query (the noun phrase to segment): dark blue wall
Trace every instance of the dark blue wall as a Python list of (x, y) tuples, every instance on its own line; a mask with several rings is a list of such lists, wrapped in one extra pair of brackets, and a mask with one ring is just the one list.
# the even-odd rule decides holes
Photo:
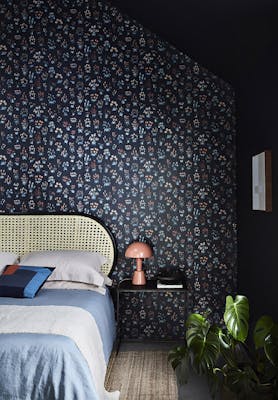
[(128, 243), (140, 235), (148, 238), (154, 245), (155, 258), (145, 264), (150, 277), (161, 267), (166, 265), (179, 266), (187, 275), (190, 300), (189, 309), (201, 311), (211, 307), (217, 320), (222, 313), (225, 295), (234, 291), (236, 276), (236, 210), (234, 93), (230, 86), (177, 50), (106, 4), (98, 1), (41, 1), (1, 2), (0, 93), (1, 148), (0, 163), (0, 207), (2, 213), (29, 212), (79, 212), (100, 217), (112, 230), (118, 242), (119, 260), (114, 277), (118, 280), (131, 274), (131, 262), (124, 259), (124, 251)]
[[(278, 272), (277, 263), (278, 187), (278, 125), (277, 114), (278, 104), (277, 97), (278, 77), (277, 73), (278, 67), (278, 34), (276, 28), (276, 35), (273, 35), (271, 42), (265, 44), (265, 48), (250, 65), (250, 67), (242, 77), (241, 85), (238, 89), (238, 125), (239, 129), (237, 154), (238, 158), (238, 250), (239, 276), (238, 274), (239, 291), (249, 297), (251, 318), (253, 322), (263, 314), (271, 315), (278, 322), (277, 293)], [(252, 156), (265, 150), (271, 150), (272, 154), (272, 212), (252, 211)]]

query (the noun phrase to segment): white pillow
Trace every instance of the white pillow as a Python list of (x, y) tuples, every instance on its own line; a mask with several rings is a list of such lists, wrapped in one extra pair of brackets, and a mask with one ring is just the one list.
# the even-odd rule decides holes
[(85, 290), (94, 291), (103, 295), (106, 293), (106, 288), (101, 286), (96, 286), (96, 285), (79, 282), (63, 281), (46, 281), (43, 286), (44, 289), (72, 289)]
[(106, 258), (100, 254), (87, 251), (67, 250), (63, 250), (59, 251), (37, 251), (29, 253), (20, 260), (20, 265), (42, 266), (46, 266), (55, 268), (47, 281), (71, 281), (80, 282), (102, 286), (106, 283), (106, 276), (101, 272), (100, 267), (107, 262)]
[(15, 253), (7, 252), (0, 252), (0, 274), (2, 273), (6, 266), (7, 265), (16, 263), (19, 257)]

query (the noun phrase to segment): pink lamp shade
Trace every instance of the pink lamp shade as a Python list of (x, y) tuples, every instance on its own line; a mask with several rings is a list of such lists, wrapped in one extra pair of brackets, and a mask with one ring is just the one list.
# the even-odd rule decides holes
[(151, 247), (146, 243), (140, 242), (134, 242), (128, 246), (126, 250), (125, 255), (127, 258), (135, 258), (136, 260), (136, 270), (134, 273), (132, 280), (132, 284), (135, 285), (144, 285), (146, 284), (146, 280), (144, 272), (142, 269), (142, 263), (143, 259), (148, 258), (150, 258), (153, 254)]

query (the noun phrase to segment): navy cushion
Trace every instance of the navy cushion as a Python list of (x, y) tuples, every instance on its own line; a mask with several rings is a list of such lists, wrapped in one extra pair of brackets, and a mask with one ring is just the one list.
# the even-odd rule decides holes
[(13, 265), (8, 265), (0, 276), (0, 296), (5, 297), (20, 297), (33, 298), (50, 275), (54, 269), (49, 267), (44, 267)]

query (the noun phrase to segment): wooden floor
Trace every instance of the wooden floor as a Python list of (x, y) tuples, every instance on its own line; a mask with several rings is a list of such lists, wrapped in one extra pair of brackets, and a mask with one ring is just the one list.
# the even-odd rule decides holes
[(120, 400), (177, 400), (177, 387), (174, 373), (170, 365), (167, 360), (169, 349), (174, 345), (164, 344), (143, 344), (123, 343), (118, 354), (113, 353), (108, 367), (105, 386), (108, 391), (119, 390), (121, 393)]

